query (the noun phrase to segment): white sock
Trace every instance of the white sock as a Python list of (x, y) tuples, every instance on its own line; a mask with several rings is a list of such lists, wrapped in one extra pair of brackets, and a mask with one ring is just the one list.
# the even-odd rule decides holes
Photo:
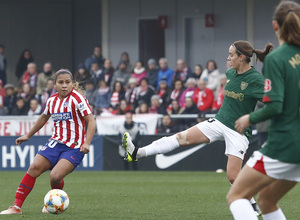
[(258, 220), (257, 216), (256, 215), (253, 210), (252, 206), (249, 201), (250, 200), (244, 199), (238, 199), (231, 203), (229, 208), (235, 220)]
[(253, 196), (250, 200), (251, 205), (252, 204), (256, 204), (256, 202)]
[(267, 214), (263, 214), (262, 216), (264, 220), (286, 220), (286, 218), (284, 214), (280, 208), (279, 209), (273, 212)]
[(171, 135), (173, 136), (164, 137), (155, 141), (148, 145), (142, 148), (139, 148), (137, 152), (137, 158), (146, 157), (151, 155), (160, 154), (166, 153), (171, 151), (179, 147), (179, 144), (176, 138), (176, 135)]

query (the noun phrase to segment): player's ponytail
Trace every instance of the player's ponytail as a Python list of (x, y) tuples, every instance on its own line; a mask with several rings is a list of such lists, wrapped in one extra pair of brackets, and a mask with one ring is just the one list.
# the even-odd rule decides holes
[(299, 45), (300, 47), (300, 5), (295, 2), (290, 1), (286, 1), (279, 4), (276, 9), (273, 18), (273, 20), (277, 21), (278, 24), (280, 28), (279, 37), (286, 42), (290, 44)]
[(241, 41), (236, 41), (232, 46), (236, 49), (236, 53), (239, 55), (244, 55), (246, 58), (246, 62), (249, 63), (251, 62), (251, 57), (253, 57), (253, 54), (256, 54), (257, 58), (262, 62), (263, 62), (266, 55), (273, 49), (273, 45), (270, 43), (267, 44), (264, 50), (262, 50), (254, 49), (252, 45), (247, 41), (243, 41), (239, 40)]
[(80, 94), (84, 95), (85, 93), (82, 87), (80, 86), (78, 82), (74, 81), (73, 84), (73, 89), (80, 93)]
[(266, 45), (264, 50), (261, 50), (255, 49), (254, 48), (253, 53), (255, 53), (258, 59), (262, 62), (264, 62), (265, 57), (273, 50), (273, 44), (269, 43), (267, 44)]

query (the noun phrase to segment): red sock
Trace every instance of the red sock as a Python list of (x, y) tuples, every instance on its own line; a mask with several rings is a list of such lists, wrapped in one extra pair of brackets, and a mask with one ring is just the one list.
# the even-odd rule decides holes
[(51, 188), (54, 189), (61, 189), (62, 190), (64, 186), (64, 180), (62, 180), (60, 184), (56, 185), (52, 185), (51, 183)]
[(23, 204), (23, 203), (28, 195), (31, 191), (34, 186), (36, 178), (34, 177), (33, 177), (27, 173), (26, 173), (21, 182), (19, 186), (15, 196), (15, 200), (14, 205), (15, 205), (21, 208)]

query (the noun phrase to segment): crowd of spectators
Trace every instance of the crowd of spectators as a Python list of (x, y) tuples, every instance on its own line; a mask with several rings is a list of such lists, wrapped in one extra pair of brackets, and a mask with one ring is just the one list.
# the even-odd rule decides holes
[[(91, 106), (95, 115), (124, 115), (128, 112), (140, 114), (155, 113), (164, 115), (162, 121), (157, 130), (160, 133), (172, 133), (186, 128), (196, 124), (197, 120), (185, 119), (180, 121), (176, 120), (171, 120), (170, 114), (196, 114), (202, 117), (207, 113), (216, 113), (221, 106), (224, 98), (223, 90), (226, 83), (226, 78), (225, 74), (220, 74), (216, 62), (209, 59), (204, 70), (200, 64), (194, 66), (193, 70), (189, 67), (183, 59), (178, 59), (176, 68), (169, 67), (167, 58), (160, 58), (158, 61), (152, 58), (148, 60), (145, 65), (141, 60), (132, 65), (128, 52), (124, 52), (120, 55), (120, 59), (115, 66), (112, 60), (102, 57), (102, 46), (95, 46), (92, 55), (79, 65), (73, 77), (85, 91), (85, 95)], [(5, 56), (5, 47), (0, 44), (0, 115), (39, 115), (45, 107), (47, 99), (56, 92), (54, 85), (54, 71), (50, 62), (44, 63), (42, 71), (38, 71), (32, 53), (27, 49), (23, 51), (16, 66), (15, 76), (17, 77), (17, 82), (15, 85), (7, 83), (6, 74), (7, 62)]]

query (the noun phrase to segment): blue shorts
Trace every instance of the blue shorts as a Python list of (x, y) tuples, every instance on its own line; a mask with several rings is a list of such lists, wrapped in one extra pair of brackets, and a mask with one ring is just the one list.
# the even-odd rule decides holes
[(48, 159), (52, 166), (53, 167), (55, 166), (60, 159), (65, 159), (72, 163), (75, 169), (82, 161), (84, 156), (84, 153), (80, 152), (80, 148), (73, 149), (62, 143), (60, 143), (52, 139), (49, 139), (48, 143), (45, 144), (37, 153), (41, 155)]

